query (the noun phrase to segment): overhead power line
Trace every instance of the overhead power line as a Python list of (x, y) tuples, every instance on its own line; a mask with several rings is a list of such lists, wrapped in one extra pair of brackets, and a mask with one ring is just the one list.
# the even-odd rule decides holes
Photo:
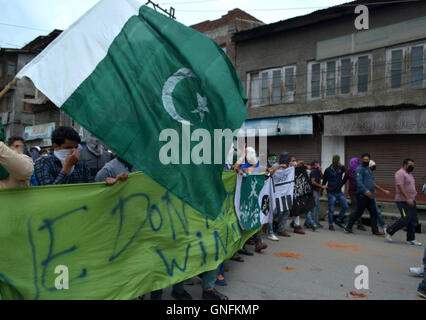
[(50, 32), (51, 30), (44, 29), (31, 27), (19, 25), (12, 24), (1, 22), (0, 21), (0, 25), (8, 26), (11, 27), (27, 29), (32, 30), (41, 31)]

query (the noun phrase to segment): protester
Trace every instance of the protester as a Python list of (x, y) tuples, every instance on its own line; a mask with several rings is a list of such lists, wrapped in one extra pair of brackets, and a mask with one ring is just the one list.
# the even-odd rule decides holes
[(34, 163), (40, 156), (40, 154), (41, 148), (39, 146), (35, 146), (31, 148), (30, 149), (30, 155), (32, 158)]
[(31, 158), (23, 154), (23, 139), (19, 139), (12, 141), (10, 140), (12, 147), (9, 147), (4, 144), (5, 137), (2, 125), (0, 123), (0, 189), (7, 188), (16, 188), (28, 186), (28, 182), (34, 170)]
[[(377, 219), (382, 228), (383, 228), (384, 232), (386, 232), (387, 228), (386, 224), (382, 216), (382, 214), (377, 204), (377, 202), (375, 198), (374, 200), (375, 204), (377, 213)], [(370, 160), (369, 165), (369, 169), (370, 169), (372, 173), (376, 170), (376, 163), (372, 160)], [(390, 194), (390, 191), (386, 190), (378, 185), (376, 184), (375, 183), (375, 187), (383, 192), (388, 195)]]
[[(241, 156), (234, 165), (234, 169), (237, 173), (242, 175), (246, 174), (250, 174), (261, 173), (260, 163), (257, 158), (255, 148), (245, 146), (243, 154)], [(255, 251), (258, 253), (267, 248), (267, 246), (262, 240), (261, 236), (261, 232), (259, 230), (253, 237), (255, 244)]]
[[(356, 209), (357, 189), (355, 174), (355, 171), (358, 167), (360, 163), (359, 158), (352, 158), (350, 161), (350, 168), (346, 170), (342, 183), (344, 186), (348, 182), (349, 182), (348, 193), (350, 198), (351, 204), (350, 208), (352, 213)], [(366, 228), (363, 226), (362, 221), (362, 216), (357, 222), (357, 229), (362, 231), (366, 231)]]
[[(370, 158), (370, 154), (366, 153), (361, 156), (362, 162), (362, 166), (360, 166), (355, 170), (355, 174), (357, 187), (357, 205), (355, 210), (350, 216), (349, 221), (344, 230), (348, 233), (353, 233), (352, 228), (354, 223), (360, 218), (366, 208), (370, 214), (370, 219), (372, 231), (374, 235), (382, 236), (384, 233), (379, 232), (377, 225), (377, 216), (376, 203), (374, 198), (375, 190), (375, 186), (378, 186), (374, 182), (374, 178), (370, 169), (369, 171)], [(377, 188), (385, 191), (382, 187)]]
[[(320, 198), (320, 190), (326, 190), (327, 186), (321, 184), (321, 175), (322, 177), (321, 169), (319, 161), (316, 160), (311, 163), (311, 171), (309, 175), (313, 192), (314, 202), (315, 202), (315, 206), (312, 212), (308, 212), (307, 217), (304, 227), (311, 228), (315, 231), (315, 229), (323, 227), (319, 222)], [(311, 217), (313, 213), (313, 218)]]
[(415, 240), (415, 231), (418, 224), (418, 219), (415, 199), (417, 194), (415, 184), (415, 180), (412, 174), (414, 167), (414, 160), (409, 158), (404, 159), (402, 168), (398, 170), (395, 174), (396, 195), (395, 198), (396, 204), (401, 214), (401, 218), (386, 230), (386, 237), (388, 241), (392, 242), (392, 237), (396, 232), (405, 227), (407, 228), (407, 233), (406, 235), (407, 243), (413, 245), (422, 245), (421, 243)]
[(413, 267), (409, 268), (410, 273), (415, 276), (422, 277), (424, 278), (422, 282), (419, 285), (417, 291), (418, 295), (423, 298), (426, 298), (426, 268), (425, 270), (426, 262), (426, 246), (425, 249), (423, 257), (423, 262), (420, 267)]
[[(277, 225), (276, 232), (277, 235), (283, 237), (291, 237), (285, 230), (287, 220), (290, 214), (290, 210), (286, 209), (286, 207), (281, 205), (277, 207), (274, 213), (274, 219)], [(279, 160), (278, 165), (273, 167), (269, 169), (269, 172), (273, 179), (274, 174), (279, 170), (282, 171), (290, 166), (291, 158), (290, 154), (287, 152), (282, 152), (279, 156)], [(273, 224), (268, 224), (268, 228), (269, 238), (276, 241), (276, 237), (274, 231)]]
[(128, 174), (139, 171), (123, 159), (118, 157), (105, 164), (103, 168), (97, 173), (95, 178), (95, 182), (101, 182), (105, 181), (109, 185), (113, 185), (119, 180), (127, 179), (126, 176), (128, 177)]
[(315, 206), (315, 204), (312, 190), (309, 175), (308, 177), (307, 168), (302, 160), (300, 161), (295, 169), (295, 175), (294, 190), (293, 203), (292, 207), (290, 211), (290, 215), (293, 219), (294, 224), (294, 233), (301, 234), (305, 234), (300, 224), (300, 214), (308, 214)]
[(345, 216), (348, 206), (346, 199), (341, 189), (343, 185), (342, 180), (343, 175), (346, 170), (344, 166), (340, 162), (340, 155), (334, 155), (332, 159), (332, 164), (325, 170), (324, 174), (324, 178), (322, 184), (327, 186), (327, 193), (329, 210), (328, 213), (329, 230), (334, 231), (333, 221), (335, 204), (337, 200), (341, 205), (341, 210), (338, 216), (334, 222), (340, 227), (344, 228), (343, 220)]
[(80, 137), (76, 131), (70, 127), (58, 127), (53, 131), (51, 140), (54, 148), (54, 154), (39, 159), (35, 164), (35, 172), (37, 181), (39, 185), (71, 184), (80, 183), (87, 183), (95, 181), (91, 175), (88, 167), (85, 162), (80, 160), (80, 155), (77, 149), (78, 145), (81, 141)]
[(104, 147), (100, 140), (93, 136), (88, 136), (86, 140), (86, 144), (80, 152), (80, 159), (86, 162), (92, 176), (96, 178), (96, 175), (105, 165), (107, 163), (113, 159), (113, 154), (105, 151)]

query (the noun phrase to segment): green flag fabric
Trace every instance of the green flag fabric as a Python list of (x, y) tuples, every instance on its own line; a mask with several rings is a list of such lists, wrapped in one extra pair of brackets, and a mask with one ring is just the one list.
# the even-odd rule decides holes
[(235, 172), (224, 172), (223, 181), (226, 187), (227, 197), (218, 218), (213, 221), (194, 210), (144, 174), (140, 173), (131, 174), (128, 180), (110, 187), (102, 183), (35, 187), (31, 188), (0, 190), (1, 203), (0, 212), (0, 295), (2, 299), (132, 299), (142, 294), (170, 286), (209, 270), (215, 269), (223, 260), (231, 257), (255, 231), (242, 231), (239, 226), (233, 204), (235, 185)]
[[(214, 138), (214, 130), (239, 129), (247, 116), (246, 97), (242, 84), (232, 64), (220, 47), (208, 37), (133, 0), (102, 0), (46, 48), (40, 55), (21, 70), (16, 77), (30, 77), (37, 88), (77, 122), (105, 143), (121, 157), (145, 173), (179, 198), (213, 220), (219, 213), (226, 195), (221, 176), (225, 163), (225, 158), (232, 141), (208, 152), (199, 145), (212, 147), (218, 145)], [(171, 157), (161, 162), (160, 152), (166, 146), (173, 146), (165, 153)], [(221, 163), (215, 163), (214, 155), (220, 154)], [(192, 159), (199, 156), (203, 159), (200, 163)]]

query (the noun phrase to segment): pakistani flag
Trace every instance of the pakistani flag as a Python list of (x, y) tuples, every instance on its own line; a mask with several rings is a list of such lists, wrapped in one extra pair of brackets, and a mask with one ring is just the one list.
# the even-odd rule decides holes
[[(210, 157), (203, 148), (200, 156), (211, 159), (195, 165), (189, 158), (187, 147), (193, 153), (198, 150), (196, 145), (206, 138), (206, 134), (191, 136), (198, 128), (211, 135), (210, 145), (214, 147), (213, 134), (214, 129), (239, 129), (248, 114), (245, 105), (247, 99), (238, 76), (230, 61), (216, 43), (204, 35), (142, 5), (137, 0), (102, 0), (57, 38), (42, 52), (19, 72), (18, 78), (26, 76), (32, 80), (36, 87), (54, 103), (90, 132), (104, 142), (120, 156), (194, 208), (214, 220), (219, 213), (226, 195), (221, 176), (224, 164), (213, 164), (214, 152), (221, 152), (221, 158), (225, 159), (229, 146), (222, 146), (221, 150), (212, 150)], [(160, 150), (172, 140), (178, 140), (178, 155), (175, 149), (170, 151), (172, 162), (164, 165), (160, 160)], [(170, 129), (179, 135), (161, 135), (164, 139), (159, 138), (164, 129)]]

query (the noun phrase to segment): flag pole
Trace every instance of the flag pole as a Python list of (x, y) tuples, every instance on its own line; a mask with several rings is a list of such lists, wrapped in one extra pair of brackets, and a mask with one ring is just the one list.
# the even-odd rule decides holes
[(16, 78), (15, 78), (11, 81), (10, 81), (0, 93), (0, 99), (15, 85), (18, 79)]

